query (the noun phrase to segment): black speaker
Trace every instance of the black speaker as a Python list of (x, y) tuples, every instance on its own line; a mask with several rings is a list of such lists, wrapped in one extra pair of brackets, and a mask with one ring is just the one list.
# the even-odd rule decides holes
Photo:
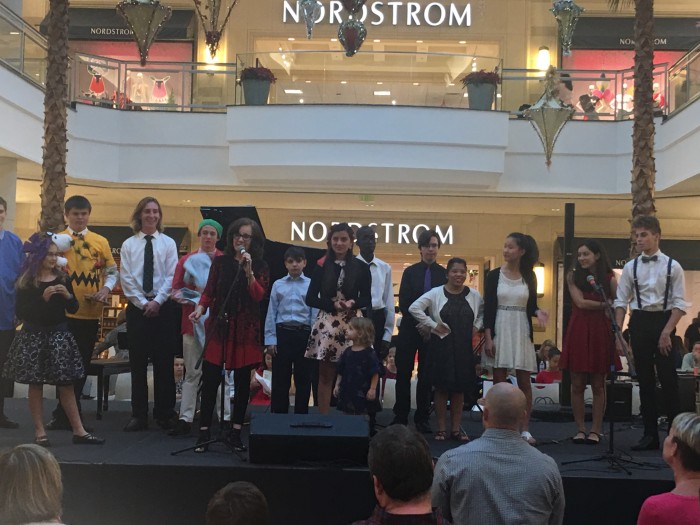
[(630, 421), (632, 418), (632, 397), (633, 385), (628, 382), (623, 383), (615, 383), (614, 385), (610, 383), (606, 383), (606, 393), (607, 403), (605, 415), (605, 420), (622, 421)]
[(695, 394), (696, 380), (693, 374), (679, 374), (678, 377), (679, 390), (680, 412), (695, 412)]
[(349, 463), (355, 465), (366, 465), (369, 442), (369, 422), (367, 416), (327, 415), (309, 414), (266, 414), (254, 414), (250, 424), (249, 457), (251, 463), (286, 464), (305, 462)]

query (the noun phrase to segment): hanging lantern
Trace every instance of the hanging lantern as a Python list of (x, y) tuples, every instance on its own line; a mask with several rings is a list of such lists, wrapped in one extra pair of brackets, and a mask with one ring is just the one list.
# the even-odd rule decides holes
[(307, 39), (311, 40), (314, 26), (315, 26), (315, 22), (320, 16), (322, 5), (318, 0), (302, 0), (299, 4), (305, 20), (307, 35)]
[(551, 159), (555, 143), (566, 122), (576, 113), (574, 108), (561, 102), (558, 96), (560, 78), (555, 68), (551, 65), (545, 76), (545, 92), (539, 100), (524, 112), (524, 116), (530, 120), (543, 145), (545, 153), (545, 163), (548, 168), (551, 164)]
[(132, 32), (140, 53), (141, 65), (145, 67), (150, 47), (153, 42), (165, 23), (170, 19), (172, 12), (170, 7), (162, 6), (158, 0), (149, 1), (125, 0), (120, 3), (116, 6), (116, 10), (125, 20)]
[(349, 13), (354, 14), (358, 13), (362, 8), (366, 2), (366, 0), (340, 0), (343, 6)]
[(351, 57), (355, 55), (363, 43), (366, 37), (367, 31), (363, 23), (359, 20), (350, 18), (349, 20), (341, 22), (338, 33), (338, 39), (342, 45), (346, 52), (346, 57)]
[(225, 16), (221, 25), (219, 22), (221, 15), (221, 8), (226, 2), (226, 0), (193, 0), (198, 15), (205, 33), (205, 41), (210, 53), (212, 60), (217, 53), (224, 30), (229, 20), (232, 10), (239, 0), (228, 0), (230, 3)]
[(562, 47), (562, 54), (568, 57), (571, 53), (571, 44), (576, 24), (580, 16), (585, 10), (585, 9), (575, 4), (573, 0), (556, 0), (550, 10), (554, 15), (558, 25), (558, 32)]

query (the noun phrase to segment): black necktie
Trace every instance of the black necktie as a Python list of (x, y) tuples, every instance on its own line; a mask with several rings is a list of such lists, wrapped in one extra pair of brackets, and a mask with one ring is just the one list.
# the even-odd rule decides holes
[(152, 240), (153, 240), (153, 235), (145, 235), (146, 243), (144, 254), (143, 283), (143, 287), (144, 293), (149, 294), (153, 289), (154, 260)]
[(427, 266), (424, 276), (424, 294), (432, 289), (432, 282), (431, 275), (430, 266)]
[(658, 256), (657, 255), (649, 256), (644, 256), (644, 254), (641, 258), (643, 263), (647, 263), (651, 261), (654, 262), (655, 262), (658, 260)]

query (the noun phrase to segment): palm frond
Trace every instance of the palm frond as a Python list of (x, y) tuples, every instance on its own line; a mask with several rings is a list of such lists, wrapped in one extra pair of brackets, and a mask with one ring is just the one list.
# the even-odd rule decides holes
[(608, 6), (611, 11), (619, 11), (624, 8), (629, 7), (634, 5), (634, 0), (608, 0)]

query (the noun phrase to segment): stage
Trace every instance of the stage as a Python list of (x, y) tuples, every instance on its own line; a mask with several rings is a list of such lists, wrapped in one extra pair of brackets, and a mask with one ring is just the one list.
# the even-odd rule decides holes
[[(118, 525), (203, 524), (207, 501), (215, 491), (230, 481), (245, 480), (255, 483), (267, 497), (274, 525), (343, 525), (368, 516), (375, 503), (367, 467), (309, 464), (281, 465), (251, 464), (238, 458), (221, 445), (215, 445), (205, 455), (188, 452), (173, 456), (172, 451), (194, 444), (196, 434), (183, 438), (172, 438), (153, 425), (146, 432), (126, 433), (121, 430), (129, 418), (130, 407), (128, 402), (111, 402), (101, 421), (95, 421), (95, 401), (83, 401), (86, 423), (108, 442), (103, 446), (72, 446), (70, 431), (49, 431), (53, 452), (61, 464), (64, 480), (64, 522), (70, 525)], [(576, 430), (572, 422), (541, 422), (533, 420), (530, 430), (539, 442), (539, 450), (553, 457), (558, 463), (564, 482), (566, 501), (565, 524), (634, 525), (642, 501), (650, 495), (673, 489), (673, 475), (661, 458), (661, 451), (640, 452), (628, 457), (630, 447), (641, 437), (640, 427), (616, 422), (615, 449), (631, 460), (646, 463), (642, 468), (631, 464), (630, 475), (612, 468), (604, 461), (565, 465), (561, 463), (604, 454), (608, 448), (607, 436), (598, 446), (574, 445), (570, 439)], [(0, 448), (33, 441), (33, 432), (26, 399), (7, 399), (6, 415), (22, 424), (18, 430), (0, 430)], [(480, 413), (463, 412), (463, 426), (473, 440), (482, 433)], [(437, 442), (427, 435), (435, 458), (458, 443), (451, 441)], [(380, 424), (389, 422), (394, 414), (386, 409), (377, 416)], [(55, 401), (45, 400), (45, 421), (49, 420)]]

